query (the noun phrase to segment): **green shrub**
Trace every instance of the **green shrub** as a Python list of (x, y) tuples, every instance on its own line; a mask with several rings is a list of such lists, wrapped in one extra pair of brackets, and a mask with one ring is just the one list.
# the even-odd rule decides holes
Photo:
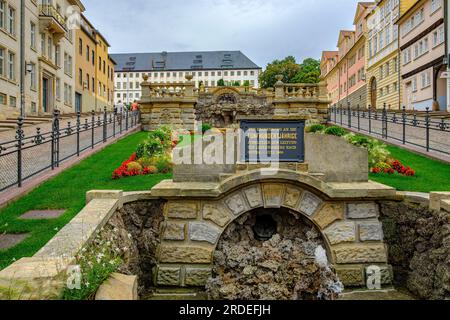
[(315, 124), (315, 125), (308, 126), (306, 129), (306, 132), (311, 133), (317, 133), (322, 132), (327, 128), (323, 125), (319, 124)]
[(154, 157), (151, 159), (152, 165), (152, 166), (156, 167), (157, 171), (160, 173), (166, 174), (172, 172), (173, 166), (173, 165), (172, 161), (170, 157), (166, 155), (161, 155), (159, 156)]
[(144, 157), (140, 159), (139, 158), (138, 163), (144, 168), (146, 168), (153, 165), (151, 158), (147, 157)]
[[(344, 138), (350, 143), (356, 146), (364, 148), (368, 150), (369, 158), (369, 167), (371, 168), (376, 167), (377, 164), (386, 162), (390, 154), (385, 144), (376, 139), (375, 139), (361, 135), (356, 135), (352, 133), (348, 133)], [(383, 167), (379, 169), (384, 169)]]
[(127, 170), (130, 171), (137, 171), (139, 172), (143, 170), (141, 169), (143, 169), (141, 164), (137, 162), (130, 162), (127, 166)]
[(224, 79), (219, 79), (217, 83), (218, 88), (219, 87), (221, 87), (225, 86), (225, 82)]
[(149, 132), (148, 137), (143, 143), (139, 145), (136, 151), (136, 157), (139, 159), (145, 157), (152, 157), (156, 155), (160, 155), (166, 152), (171, 149), (172, 143), (172, 132), (170, 128), (163, 126), (156, 130)]
[(339, 136), (337, 137), (342, 137), (346, 135), (347, 131), (344, 129), (340, 127), (336, 126), (330, 126), (332, 127), (328, 127), (325, 131), (325, 134), (330, 135)]
[(208, 124), (203, 124), (202, 127), (202, 133), (204, 134), (208, 131), (212, 129), (212, 126)]

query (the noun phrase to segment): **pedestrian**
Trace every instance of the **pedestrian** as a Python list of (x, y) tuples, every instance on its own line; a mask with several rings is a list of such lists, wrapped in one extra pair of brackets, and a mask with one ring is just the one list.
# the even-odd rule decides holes
[(122, 121), (123, 116), (124, 108), (125, 107), (121, 100), (120, 99), (118, 103), (115, 107), (117, 114), (117, 116), (119, 124), (120, 125)]
[(131, 107), (131, 110), (134, 112), (139, 110), (139, 105), (137, 101), (135, 99)]

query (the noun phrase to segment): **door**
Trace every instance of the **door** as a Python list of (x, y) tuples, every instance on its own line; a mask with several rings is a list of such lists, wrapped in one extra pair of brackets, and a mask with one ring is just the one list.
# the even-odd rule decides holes
[(76, 108), (75, 112), (81, 112), (82, 108), (82, 95), (78, 93), (76, 93), (75, 98), (75, 110)]
[(406, 108), (407, 110), (411, 110), (413, 109), (412, 104), (412, 83), (410, 82), (409, 81), (406, 85), (405, 94)]
[(375, 78), (373, 78), (371, 82), (371, 106), (372, 108), (376, 108), (377, 106), (377, 83)]
[(42, 98), (43, 112), (45, 113), (49, 112), (49, 81), (47, 78), (43, 78)]

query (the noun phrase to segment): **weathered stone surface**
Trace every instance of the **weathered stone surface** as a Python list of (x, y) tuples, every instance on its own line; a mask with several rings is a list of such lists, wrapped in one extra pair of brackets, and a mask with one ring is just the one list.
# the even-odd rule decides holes
[(246, 195), (248, 202), (252, 208), (262, 207), (263, 205), (263, 199), (260, 185), (256, 185), (251, 187), (244, 190), (244, 194)]
[(263, 187), (264, 196), (265, 208), (280, 208), (282, 204), (283, 199), (284, 187), (280, 184), (264, 184)]
[(211, 268), (186, 268), (185, 283), (186, 286), (197, 287), (204, 287), (212, 273)]
[(180, 279), (181, 271), (180, 267), (160, 267), (158, 268), (157, 279), (157, 284), (161, 286), (178, 286), (181, 284)]
[(184, 219), (196, 219), (198, 216), (198, 203), (196, 202), (183, 202), (185, 201), (176, 202), (172, 201), (167, 204), (168, 208), (167, 211), (167, 215), (169, 218)]
[(189, 225), (189, 237), (191, 241), (207, 242), (213, 244), (215, 244), (220, 236), (221, 230), (217, 227), (212, 224), (204, 222), (190, 222)]
[(222, 227), (226, 226), (231, 220), (231, 216), (228, 214), (227, 209), (222, 206), (223, 205), (215, 204), (204, 204), (203, 207), (203, 219), (212, 221), (213, 222), (219, 226)]
[(185, 223), (167, 222), (165, 226), (165, 228), (163, 238), (164, 240), (168, 240), (181, 241), (185, 240)]
[(283, 205), (287, 207), (295, 209), (298, 205), (300, 198), (302, 194), (302, 190), (297, 188), (288, 186), (286, 189), (284, 201)]
[(344, 245), (337, 247), (332, 248), (336, 258), (336, 263), (342, 264), (353, 263), (387, 263), (387, 253), (384, 244), (356, 244), (352, 245)]
[(309, 192), (305, 191), (302, 198), (299, 210), (303, 213), (309, 216), (312, 216), (316, 211), (319, 207), (321, 205), (322, 201), (320, 198), (313, 194)]
[(196, 264), (207, 263), (211, 263), (212, 258), (213, 248), (194, 246), (176, 246), (162, 245), (160, 249), (160, 262), (165, 263), (187, 263)]
[(350, 221), (351, 222), (337, 222), (329, 227), (324, 231), (328, 239), (332, 245), (341, 243), (350, 242), (356, 242), (356, 228), (355, 223)]
[(249, 210), (242, 194), (238, 193), (236, 193), (225, 200), (225, 204), (226, 204), (233, 214), (237, 216), (244, 213), (248, 210)]
[(115, 273), (113, 273), (107, 281), (100, 286), (95, 296), (95, 300), (106, 300), (131, 301), (138, 300), (138, 284), (136, 276), (131, 276)]
[(377, 204), (375, 203), (350, 203), (347, 207), (347, 214), (348, 218), (353, 219), (360, 219), (375, 218), (379, 216), (379, 209)]
[(361, 266), (336, 266), (335, 270), (340, 280), (344, 285), (344, 286), (355, 287), (364, 286), (365, 284), (364, 268)]
[(360, 241), (382, 241), (383, 239), (383, 233), (382, 226), (380, 222), (365, 222), (359, 224), (359, 235)]
[(326, 203), (320, 211), (315, 215), (313, 219), (317, 225), (323, 229), (324, 229), (330, 225), (334, 222), (338, 220), (343, 220), (344, 218), (344, 204), (340, 203)]

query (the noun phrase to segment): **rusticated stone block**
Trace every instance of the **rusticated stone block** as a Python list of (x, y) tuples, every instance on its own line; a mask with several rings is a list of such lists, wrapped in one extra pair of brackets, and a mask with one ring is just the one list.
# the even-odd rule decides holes
[(333, 251), (336, 258), (336, 263), (341, 264), (364, 263), (387, 263), (387, 254), (385, 246), (382, 244), (355, 244), (353, 245), (343, 245), (338, 247), (334, 247)]
[(204, 204), (203, 207), (203, 219), (212, 221), (213, 222), (219, 226), (222, 227), (226, 226), (231, 220), (231, 218), (227, 211), (228, 210), (221, 205), (217, 204)]
[(360, 224), (359, 225), (359, 235), (360, 241), (382, 241), (383, 239), (383, 233), (382, 224), (379, 222), (365, 222)]
[(158, 268), (157, 279), (157, 284), (161, 286), (178, 286), (182, 283), (180, 282), (181, 268), (179, 267), (160, 267)]
[(330, 225), (334, 222), (338, 220), (343, 220), (344, 218), (344, 210), (345, 212), (344, 205), (341, 203), (326, 203), (322, 209), (315, 215), (313, 220), (315, 221), (318, 226), (322, 229), (324, 229)]
[(167, 222), (165, 226), (164, 231), (163, 239), (166, 240), (181, 241), (185, 240), (185, 224), (183, 223)]
[(252, 208), (262, 207), (263, 205), (263, 199), (262, 195), (261, 186), (260, 185), (256, 185), (251, 187), (244, 190), (244, 193), (247, 198), (248, 202)]
[(208, 243), (215, 244), (220, 236), (221, 230), (217, 227), (209, 223), (203, 222), (191, 222), (189, 225), (189, 236), (191, 241), (208, 242)]
[(325, 230), (325, 234), (332, 245), (341, 243), (352, 242), (356, 242), (356, 228), (355, 223), (350, 221), (351, 222), (337, 222), (332, 225)]
[(339, 266), (335, 267), (336, 274), (337, 274), (340, 281), (347, 287), (357, 287), (364, 286), (365, 284), (365, 279), (364, 270), (363, 266)]
[(322, 203), (321, 199), (315, 195), (309, 192), (305, 191), (302, 198), (299, 209), (301, 212), (309, 216), (312, 216), (316, 211)]
[(204, 287), (212, 273), (210, 268), (186, 268), (185, 283), (186, 286), (197, 287)]
[(174, 202), (172, 201), (167, 204), (168, 206), (167, 215), (169, 218), (182, 219), (196, 219), (198, 216), (198, 211), (199, 207), (197, 202), (188, 202), (184, 201)]
[(267, 208), (281, 208), (283, 197), (284, 188), (282, 185), (278, 184), (264, 184), (263, 186), (264, 198), (264, 207)]
[(242, 194), (238, 193), (237, 193), (225, 199), (225, 204), (226, 204), (233, 214), (237, 216), (242, 214), (249, 210)]
[(284, 201), (284, 206), (295, 209), (297, 207), (302, 194), (302, 190), (294, 187), (289, 187), (289, 185), (286, 189)]
[(379, 208), (377, 204), (375, 203), (350, 203), (347, 207), (347, 214), (348, 218), (353, 219), (362, 219), (375, 218), (379, 216)]
[(212, 258), (213, 248), (189, 246), (176, 246), (162, 245), (160, 248), (160, 262), (165, 263), (182, 263), (195, 264), (212, 263)]

